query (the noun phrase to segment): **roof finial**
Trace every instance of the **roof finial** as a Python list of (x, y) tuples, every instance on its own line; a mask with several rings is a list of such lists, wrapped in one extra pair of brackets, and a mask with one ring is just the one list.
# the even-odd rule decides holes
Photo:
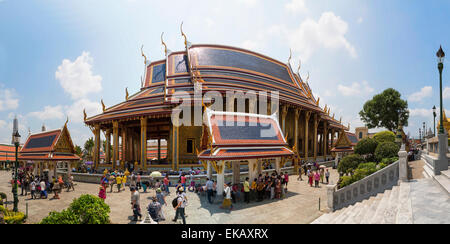
[(292, 55), (292, 51), (290, 48), (290, 55), (288, 59), (288, 63), (290, 64), (290, 62)]
[(307, 73), (306, 83), (308, 84), (310, 76), (309, 70)]
[(164, 41), (163, 38), (164, 31), (163, 33), (162, 31), (161, 38), (161, 42), (164, 47), (165, 54), (167, 57), (167, 46)]
[(341, 125), (342, 123), (342, 117), (341, 115), (339, 122)]
[(106, 108), (104, 104), (103, 99), (101, 99), (102, 109), (104, 113), (106, 109)]
[(69, 120), (69, 118), (68, 115), (64, 126), (67, 127), (68, 122)]
[(299, 70), (300, 72), (301, 66), (301, 61), (299, 58), (299, 62), (297, 72), (297, 73), (300, 78)]
[(143, 46), (145, 45), (142, 45), (141, 48), (141, 54), (143, 58), (144, 56), (144, 64), (147, 65), (147, 58), (143, 51)]
[(319, 105), (320, 97), (318, 97), (316, 104), (317, 105)]
[(128, 102), (129, 96), (129, 92), (128, 94), (127, 86), (125, 90), (126, 92), (126, 99)]
[(186, 50), (188, 47), (188, 43), (187, 38), (183, 31), (182, 26), (183, 28), (183, 20), (180, 27), (181, 33), (181, 34), (184, 38), (184, 42)]
[(84, 121), (86, 121), (87, 117), (87, 116), (85, 108), (83, 110), (84, 117)]

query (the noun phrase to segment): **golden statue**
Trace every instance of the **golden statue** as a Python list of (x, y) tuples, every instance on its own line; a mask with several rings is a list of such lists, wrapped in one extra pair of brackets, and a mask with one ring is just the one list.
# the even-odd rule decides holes
[(141, 48), (141, 54), (143, 58), (144, 56), (144, 64), (147, 65), (147, 58), (143, 51), (143, 46), (145, 45), (142, 45)]

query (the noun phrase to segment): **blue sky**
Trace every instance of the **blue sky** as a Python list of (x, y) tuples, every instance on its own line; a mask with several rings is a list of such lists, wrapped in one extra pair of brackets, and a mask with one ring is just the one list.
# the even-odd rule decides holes
[[(439, 87), (435, 53), (441, 43), (450, 56), (450, 15), (450, 2), (445, 0), (423, 1), (400, 0), (396, 1), (329, 0), (296, 0), (274, 1), (251, 0), (207, 1), (156, 1), (134, 0), (100, 1), (0, 0), (0, 143), (9, 142), (14, 114), (18, 116), (22, 135), (26, 137), (29, 127), (32, 132), (38, 132), (44, 122), (48, 130), (62, 126), (69, 115), (69, 128), (75, 143), (80, 144), (93, 134), (82, 122), (82, 109), (86, 108), (89, 116), (101, 111), (100, 100), (104, 100), (106, 106), (111, 106), (124, 100), (126, 86), (132, 94), (140, 89), (140, 78), (143, 74), (143, 60), (140, 54), (140, 46), (144, 44), (144, 51), (150, 60), (163, 59), (163, 49), (160, 43), (161, 31), (170, 50), (181, 50), (185, 47), (179, 30), (180, 24), (184, 20), (184, 30), (191, 43), (213, 43), (248, 48), (287, 63), (290, 48), (294, 51), (291, 63), (295, 71), (300, 58), (302, 63), (301, 74), (304, 78), (310, 73), (310, 84), (315, 95), (321, 98), (321, 106), (328, 104), (337, 118), (342, 117), (345, 123), (350, 122), (352, 128), (363, 125), (359, 119), (358, 113), (367, 99), (389, 87), (397, 89), (408, 102), (411, 114), (407, 130), (415, 137), (423, 121), (432, 126), (432, 107), (439, 104)], [(445, 62), (443, 88), (450, 87), (450, 65), (448, 58)], [(449, 107), (450, 93), (450, 88), (444, 91), (444, 107)]]

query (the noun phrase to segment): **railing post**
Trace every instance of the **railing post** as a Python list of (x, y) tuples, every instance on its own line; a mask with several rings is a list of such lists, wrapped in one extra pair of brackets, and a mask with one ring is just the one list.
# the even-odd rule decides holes
[(332, 211), (334, 211), (336, 206), (334, 206), (334, 194), (336, 190), (336, 185), (327, 185), (327, 200), (328, 208)]
[(398, 151), (399, 161), (399, 179), (404, 182), (407, 182), (408, 180), (408, 170), (407, 153), (405, 150), (405, 145), (403, 144), (399, 152)]

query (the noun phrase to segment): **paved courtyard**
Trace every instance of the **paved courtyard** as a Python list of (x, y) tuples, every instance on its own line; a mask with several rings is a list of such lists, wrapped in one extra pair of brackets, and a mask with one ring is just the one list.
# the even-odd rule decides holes
[[(207, 202), (206, 195), (199, 195), (188, 191), (188, 205), (186, 209), (187, 219), (187, 223), (204, 224), (228, 223), (243, 224), (264, 224), (291, 223), (289, 224), (309, 223), (327, 211), (326, 185), (321, 183), (320, 188), (313, 188), (308, 185), (305, 177), (303, 175), (303, 181), (297, 181), (297, 175), (292, 175), (289, 181), (287, 198), (280, 200), (266, 200), (262, 202), (240, 203), (235, 204), (233, 211), (223, 210), (219, 208), (221, 204), (218, 200), (212, 205)], [(72, 200), (83, 194), (98, 195), (98, 184), (93, 184), (76, 182), (75, 188), (74, 192), (62, 192), (61, 199), (57, 200), (43, 199), (33, 200), (29, 200), (29, 196), (19, 196), (19, 210), (25, 212), (27, 202), (29, 216), (28, 223), (37, 223), (51, 211), (60, 211), (68, 207)], [(112, 193), (108, 193), (106, 202), (111, 208), (110, 218), (113, 223), (124, 224), (135, 224), (131, 221), (132, 217), (132, 212), (130, 204), (130, 192), (128, 188), (124, 191), (118, 193), (116, 187)], [(0, 171), (0, 192), (5, 192), (8, 196), (8, 207), (11, 208), (13, 198), (9, 181), (11, 177), (11, 172)], [(171, 194), (166, 199), (168, 206), (162, 207), (167, 220), (161, 223), (165, 224), (174, 223), (170, 220), (174, 217), (175, 212), (171, 206), (171, 202), (174, 196)], [(154, 190), (146, 193), (141, 193), (141, 207), (143, 211), (149, 203), (151, 197), (155, 195)], [(338, 176), (337, 172), (329, 167), (331, 175), (331, 182), (337, 182)], [(319, 197), (321, 200), (321, 211), (319, 211)], [(172, 193), (175, 190), (171, 188)]]

